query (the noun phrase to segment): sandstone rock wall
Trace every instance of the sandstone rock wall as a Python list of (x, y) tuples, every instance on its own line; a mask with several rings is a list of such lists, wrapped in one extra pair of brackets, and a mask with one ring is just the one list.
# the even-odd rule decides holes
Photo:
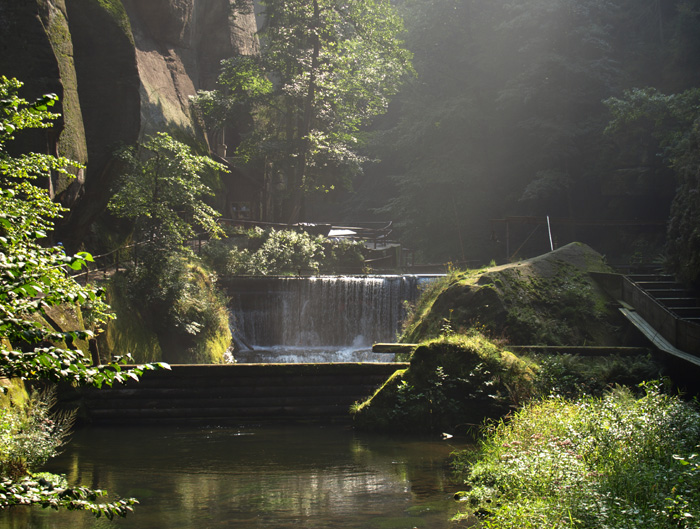
[(158, 131), (168, 131), (180, 139), (187, 138), (206, 149), (206, 139), (191, 114), (189, 97), (199, 89), (214, 88), (221, 59), (241, 54), (251, 54), (257, 52), (256, 27), (251, 0), (0, 0), (0, 74), (24, 80), (27, 89), (22, 95), (29, 99), (51, 91), (60, 96), (62, 118), (53, 129), (25, 137), (18, 148), (66, 155), (88, 165), (74, 181), (56, 180), (50, 183), (54, 194), (72, 210), (56, 233), (69, 249), (76, 249), (85, 238), (94, 219), (105, 209), (118, 170), (112, 155), (116, 148)]
[[(46, 93), (56, 93), (60, 98), (61, 106), (59, 111), (62, 115), (53, 129), (46, 131), (31, 131), (18, 138), (13, 147), (20, 151), (32, 150), (64, 155), (83, 164), (87, 163), (87, 149), (73, 58), (74, 51), (68, 26), (65, 0), (38, 0), (34, 2), (14, 2), (10, 0), (1, 0), (0, 5), (0, 75), (17, 78), (25, 82), (25, 89), (21, 95), (30, 101)], [(73, 180), (57, 177), (46, 183), (53, 195), (67, 204), (74, 203), (84, 182), (85, 174), (83, 170), (75, 171), (77, 178)]]

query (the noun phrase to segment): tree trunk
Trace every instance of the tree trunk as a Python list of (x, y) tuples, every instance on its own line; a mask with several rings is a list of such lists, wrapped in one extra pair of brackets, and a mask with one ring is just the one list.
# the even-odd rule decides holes
[(298, 163), (295, 167), (295, 175), (292, 193), (292, 207), (288, 222), (292, 224), (300, 221), (301, 214), (304, 208), (305, 198), (306, 171), (308, 164), (308, 156), (310, 148), (310, 142), (308, 137), (311, 131), (314, 104), (316, 93), (316, 80), (320, 51), (320, 38), (318, 33), (320, 29), (320, 8), (317, 0), (313, 0), (314, 19), (311, 31), (313, 42), (313, 49), (309, 77), (309, 83), (304, 104), (304, 111), (301, 125), (298, 131), (298, 137), (301, 147)]

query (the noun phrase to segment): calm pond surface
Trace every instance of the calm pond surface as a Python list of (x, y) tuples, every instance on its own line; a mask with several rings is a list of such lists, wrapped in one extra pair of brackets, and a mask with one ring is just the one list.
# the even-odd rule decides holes
[(82, 513), (56, 512), (39, 508), (15, 508), (0, 514), (0, 528), (73, 529), (114, 527), (147, 529), (208, 528), (270, 528), (399, 529), (422, 528), (439, 529), (453, 527), (448, 520), (458, 507), (452, 498), (459, 485), (452, 482), (448, 456), (455, 449), (467, 447), (457, 442), (432, 439), (362, 434), (342, 426), (269, 425), (238, 427), (215, 427), (84, 428), (75, 432), (65, 452), (49, 464), (47, 470), (66, 474), (71, 485), (79, 484), (108, 490), (116, 495), (137, 497), (141, 502), (129, 517), (111, 522)]

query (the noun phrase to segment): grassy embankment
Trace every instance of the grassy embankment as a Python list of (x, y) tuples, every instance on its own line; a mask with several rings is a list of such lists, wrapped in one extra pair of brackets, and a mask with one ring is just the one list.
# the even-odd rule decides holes
[(493, 529), (578, 528), (697, 528), (700, 523), (700, 461), (697, 457), (700, 440), (700, 415), (697, 408), (673, 396), (664, 395), (656, 385), (647, 384), (643, 397), (619, 386), (602, 397), (587, 397), (574, 400), (552, 397), (533, 402), (522, 408), (510, 420), (497, 422), (488, 431), (478, 451), (457, 456), (457, 466), (470, 490), (460, 494), (468, 506), (460, 519), (475, 513), (482, 521), (482, 526)]

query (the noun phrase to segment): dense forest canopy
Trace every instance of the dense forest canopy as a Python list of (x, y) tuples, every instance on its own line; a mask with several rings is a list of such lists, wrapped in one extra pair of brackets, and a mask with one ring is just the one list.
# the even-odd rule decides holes
[[(624, 98), (626, 89), (653, 87), (663, 94), (677, 94), (698, 85), (700, 3), (694, 0), (660, 2), (656, 0), (527, 0), (519, 2), (493, 2), (485, 0), (402, 1), (398, 4), (406, 22), (406, 43), (414, 55), (415, 77), (408, 80), (379, 126), (372, 154), (383, 161), (360, 180), (348, 211), (367, 211), (400, 223), (405, 243), (420, 250), (427, 261), (513, 258), (548, 249), (546, 231), (541, 228), (519, 255), (518, 247), (537, 226), (526, 226), (512, 239), (509, 254), (505, 255), (503, 225), (490, 221), (510, 216), (545, 216), (611, 223), (607, 226), (553, 226), (556, 244), (579, 238), (622, 259), (654, 259), (661, 251), (672, 200), (682, 177), (669, 158), (668, 134), (688, 132), (689, 126), (677, 131), (672, 120), (628, 119), (626, 125), (606, 129), (613, 117), (610, 98)], [(623, 230), (612, 223), (640, 223)], [(673, 218), (681, 214), (677, 199)]]
[[(693, 281), (698, 243), (694, 240), (696, 172), (694, 91), (699, 86), (700, 0), (530, 0), (495, 2), (484, 0), (314, 0), (178, 2), (125, 2), (90, 4), (102, 17), (88, 16), (71, 0), (64, 11), (47, 10), (43, 2), (19, 4), (6, 1), (3, 8), (16, 22), (0, 40), (1, 49), (18, 51), (3, 56), (2, 69), (32, 85), (40, 82), (27, 73), (45, 67), (52, 90), (59, 94), (66, 126), (48, 139), (49, 148), (86, 164), (78, 179), (53, 182), (55, 198), (72, 209), (56, 232), (71, 251), (106, 245), (115, 224), (104, 214), (120, 171), (114, 150), (164, 130), (199, 153), (217, 152), (233, 170), (214, 183), (211, 204), (226, 217), (245, 208), (253, 221), (351, 223), (372, 220), (393, 221), (394, 234), (424, 262), (478, 264), (528, 257), (551, 249), (544, 218), (550, 218), (554, 247), (579, 239), (619, 262), (659, 262), (668, 256), (674, 268)], [(14, 45), (21, 22), (24, 34), (48, 31), (51, 52), (42, 56)], [(86, 44), (102, 30), (118, 58)], [(80, 119), (85, 125), (85, 135), (77, 134)], [(85, 154), (66, 152), (66, 144)]]

